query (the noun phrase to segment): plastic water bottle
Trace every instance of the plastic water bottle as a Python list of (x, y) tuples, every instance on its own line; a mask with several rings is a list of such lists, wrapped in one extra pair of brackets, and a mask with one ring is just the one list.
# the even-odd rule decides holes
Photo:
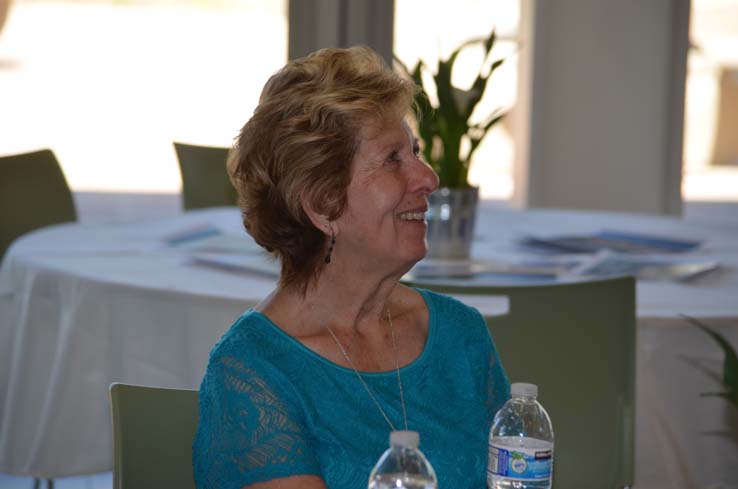
[(380, 458), (371, 473), (369, 479), (368, 489), (437, 489), (437, 481), (435, 473), (431, 465), (419, 449), (419, 433), (412, 431), (392, 431), (390, 435), (390, 447)]
[(487, 483), (489, 489), (550, 489), (552, 482), (554, 439), (554, 434), (549, 416), (541, 405), (536, 399), (538, 390), (536, 384), (514, 383), (511, 387), (511, 397), (495, 416), (489, 437), (489, 451)]

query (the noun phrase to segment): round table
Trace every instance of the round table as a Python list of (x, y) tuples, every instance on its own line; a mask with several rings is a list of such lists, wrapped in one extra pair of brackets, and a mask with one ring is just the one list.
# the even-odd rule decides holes
[[(62, 224), (33, 232), (13, 243), (0, 268), (0, 472), (52, 478), (111, 470), (112, 449), (107, 387), (113, 381), (173, 387), (198, 388), (211, 347), (240, 314), (271, 292), (277, 279), (267, 273), (248, 273), (215, 267), (193, 259), (194, 248), (188, 244), (170, 246), (171, 239), (214, 229), (231, 236), (243, 232), (237, 208), (220, 208), (189, 212), (172, 218), (113, 225)], [(616, 229), (704, 241), (692, 256), (718, 260), (723, 267), (693, 282), (639, 282), (637, 287), (638, 345), (637, 360), (636, 487), (692, 488), (705, 483), (738, 483), (738, 476), (732, 468), (738, 459), (738, 446), (728, 438), (709, 434), (738, 425), (734, 411), (721, 398), (701, 398), (700, 393), (721, 388), (711, 372), (720, 370), (722, 353), (710, 338), (678, 317), (679, 312), (702, 318), (738, 344), (738, 227), (724, 221), (696, 221), (629, 214), (553, 210), (517, 211), (482, 202), (472, 252), (474, 258), (514, 260), (526, 256), (515, 243), (522, 236), (591, 233), (600, 229)], [(464, 296), (460, 298), (489, 315), (505, 313), (504, 297)], [(266, 263), (264, 257), (252, 253), (252, 259)]]

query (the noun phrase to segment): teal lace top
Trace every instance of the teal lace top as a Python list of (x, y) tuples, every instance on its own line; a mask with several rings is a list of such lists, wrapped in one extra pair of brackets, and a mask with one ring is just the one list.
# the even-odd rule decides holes
[[(333, 363), (313, 352), (281, 330), (262, 314), (248, 310), (213, 348), (200, 391), (200, 420), (193, 447), (194, 474), (197, 488), (240, 488), (245, 485), (293, 475), (316, 474), (324, 479), (329, 489), (366, 489), (371, 469), (389, 444), (389, 427), (353, 371)], [(429, 310), (429, 332), (422, 355), (401, 370), (409, 429), (420, 432), (420, 447), (436, 471), (440, 489), (466, 488), (481, 489), (486, 488), (487, 438), (494, 414), (509, 397), (509, 383), (485, 323), (479, 312), (454, 299), (420, 289)], [(402, 430), (403, 423), (396, 371), (362, 374), (394, 425)]]

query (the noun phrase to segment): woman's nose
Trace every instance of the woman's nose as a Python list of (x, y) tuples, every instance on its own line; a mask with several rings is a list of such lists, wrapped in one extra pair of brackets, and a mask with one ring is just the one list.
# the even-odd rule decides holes
[(413, 191), (421, 191), (427, 194), (433, 193), (439, 187), (439, 177), (429, 164), (424, 161), (420, 158), (416, 158), (416, 163), (414, 166)]

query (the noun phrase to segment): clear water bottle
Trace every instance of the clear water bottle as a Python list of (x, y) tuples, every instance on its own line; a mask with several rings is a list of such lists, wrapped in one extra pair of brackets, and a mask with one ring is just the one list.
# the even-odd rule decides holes
[(390, 435), (390, 447), (380, 458), (371, 473), (369, 479), (368, 489), (437, 489), (437, 481), (435, 473), (431, 465), (419, 449), (419, 433), (412, 431), (393, 431)]
[(541, 405), (536, 399), (538, 390), (536, 384), (514, 383), (511, 387), (511, 397), (495, 416), (489, 437), (489, 453), (487, 477), (488, 489), (550, 489), (552, 483), (554, 440), (554, 434), (549, 416)]

